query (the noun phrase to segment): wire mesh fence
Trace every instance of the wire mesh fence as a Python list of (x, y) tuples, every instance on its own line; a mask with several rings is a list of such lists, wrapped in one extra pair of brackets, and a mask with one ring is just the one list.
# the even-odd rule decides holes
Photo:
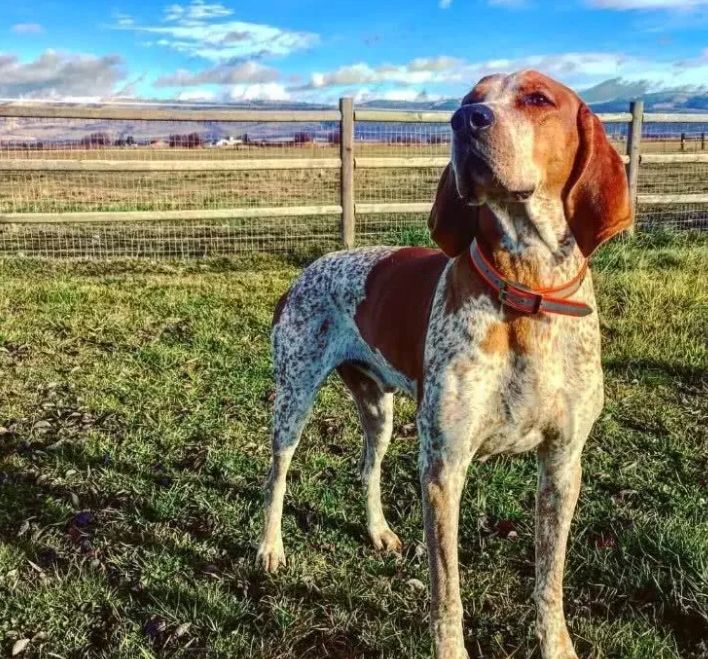
[(291, 170), (237, 171), (96, 172), (32, 171), (0, 172), (0, 213), (56, 213), (90, 211), (118, 212), (123, 211), (154, 211), (265, 207), (314, 204), (337, 204), (339, 197), (339, 171), (331, 169), (309, 169), (305, 170)]
[(410, 156), (449, 156), (451, 136), (449, 122), (421, 123), (401, 123), (360, 121), (355, 126), (355, 140), (357, 155), (364, 156), (380, 157), (393, 156), (401, 157)]
[(443, 167), (419, 167), (414, 168), (394, 168), (356, 169), (355, 175), (356, 202), (424, 202), (433, 200), (437, 186)]
[[(215, 121), (185, 119), (185, 109), (175, 112), (181, 119), (137, 119), (0, 116), (0, 254), (70, 258), (217, 256), (256, 251), (326, 251), (342, 246), (342, 123), (329, 117), (323, 121), (294, 111), (292, 120)], [(410, 112), (404, 120), (356, 119), (353, 131), (353, 199), (356, 203), (356, 244), (419, 242), (425, 235), (427, 207), (432, 202), (442, 169), (450, 157), (450, 130), (444, 114), (419, 118)], [(637, 227), (641, 228), (708, 229), (708, 182), (707, 121), (643, 122), (638, 187)], [(604, 126), (613, 145), (623, 156), (628, 150), (629, 123), (614, 120)]]
[(169, 222), (160, 221), (120, 223), (116, 222), (9, 225), (0, 229), (0, 257), (12, 256), (62, 258), (89, 258), (93, 259), (118, 258), (186, 258), (215, 257), (264, 251), (306, 255), (335, 250), (341, 247), (338, 215), (331, 216), (250, 218)]
[(647, 162), (642, 164), (639, 171), (639, 192), (650, 194), (695, 194), (708, 192), (708, 156), (705, 162), (675, 162), (655, 163)]
[(638, 206), (636, 222), (638, 229), (646, 231), (653, 230), (708, 230), (708, 203), (701, 203), (687, 204), (683, 203), (669, 204), (659, 204), (646, 203)]

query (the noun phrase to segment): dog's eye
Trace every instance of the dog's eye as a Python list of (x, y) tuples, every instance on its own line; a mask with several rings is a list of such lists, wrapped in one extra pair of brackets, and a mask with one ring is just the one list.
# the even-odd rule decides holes
[(524, 104), (537, 107), (552, 106), (553, 102), (542, 92), (534, 92), (529, 94), (524, 97)]

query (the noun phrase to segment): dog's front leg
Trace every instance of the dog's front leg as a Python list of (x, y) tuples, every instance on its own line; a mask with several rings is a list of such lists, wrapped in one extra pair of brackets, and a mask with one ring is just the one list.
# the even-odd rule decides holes
[(431, 626), (436, 656), (440, 659), (462, 659), (468, 656), (464, 646), (462, 621), (463, 611), (460, 593), (458, 562), (458, 527), (460, 500), (471, 455), (464, 453), (433, 449), (442, 443), (441, 438), (421, 438), (421, 480), (425, 533), (428, 551), (431, 585)]
[(580, 488), (581, 476), (580, 454), (583, 444), (565, 444), (557, 439), (546, 442), (538, 451), (539, 476), (536, 503), (536, 583), (535, 596), (537, 608), (537, 631), (540, 641), (543, 659), (578, 659), (566, 626), (563, 607), (563, 577), (567, 539)]

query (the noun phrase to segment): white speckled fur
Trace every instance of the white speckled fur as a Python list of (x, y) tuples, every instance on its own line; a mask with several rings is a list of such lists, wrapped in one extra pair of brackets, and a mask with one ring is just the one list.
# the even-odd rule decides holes
[[(425, 357), (425, 388), (418, 414), (421, 484), (431, 565), (433, 630), (439, 657), (465, 657), (462, 632), (462, 607), (457, 570), (457, 526), (459, 503), (468, 465), (473, 457), (484, 460), (493, 454), (521, 452), (539, 448), (538, 545), (549, 550), (538, 553), (536, 594), (543, 658), (575, 657), (563, 616), (561, 588), (566, 539), (579, 485), (580, 453), (603, 402), (602, 374), (599, 359), (599, 327), (596, 313), (582, 319), (549, 316), (537, 329), (544, 334), (539, 343), (550, 347), (534, 355), (486, 354), (479, 346), (489, 327), (500, 320), (502, 313), (487, 296), (470, 301), (454, 314), (447, 313), (444, 304), (447, 279), (442, 276), (430, 320)], [(589, 276), (576, 297), (594, 305), (592, 283)], [(587, 359), (588, 352), (597, 358)]]
[[(274, 406), (272, 446), (273, 462), (266, 486), (266, 521), (258, 558), (267, 570), (274, 571), (285, 561), (281, 532), (281, 518), (287, 471), (317, 391), (331, 371), (342, 363), (357, 362), (369, 365), (368, 374), (386, 390), (396, 389), (411, 393), (415, 391), (415, 383), (393, 369), (382, 356), (363, 340), (354, 321), (357, 306), (364, 300), (366, 279), (374, 265), (392, 253), (393, 249), (378, 247), (329, 254), (318, 260), (306, 269), (289, 291), (279, 319), (272, 330), (272, 348), (276, 389)], [(379, 484), (381, 461), (390, 438), (392, 426), (391, 394), (381, 393), (382, 400), (373, 401), (374, 407), (386, 406), (386, 418), (375, 428), (376, 410), (369, 412), (360, 405), (360, 416), (367, 431), (367, 447), (363, 454), (362, 475), (368, 490), (367, 501), (370, 533), (375, 544), (386, 547), (400, 545), (399, 539), (387, 537), (390, 531), (382, 513)]]
[[(602, 378), (599, 359), (599, 327), (596, 313), (585, 318), (548, 317), (543, 321), (544, 341), (551, 346), (557, 334), (560, 349), (535, 356), (486, 354), (479, 346), (490, 326), (502, 319), (504, 312), (486, 295), (470, 300), (454, 313), (445, 311), (445, 295), (453, 260), (441, 276), (430, 318), (425, 356), (426, 383), (418, 414), (421, 479), (429, 537), (433, 528), (445, 532), (429, 539), (433, 593), (434, 630), (439, 656), (462, 657), (462, 612), (457, 573), (457, 514), (467, 466), (473, 457), (481, 459), (502, 452), (521, 452), (544, 446), (539, 463), (539, 543), (554, 549), (538, 564), (537, 602), (544, 657), (570, 657), (574, 655), (553, 653), (559, 634), (572, 651), (563, 616), (560, 584), (566, 535), (575, 502), (580, 450), (602, 405)], [(365, 297), (365, 280), (373, 266), (392, 252), (392, 248), (372, 248), (328, 255), (308, 267), (292, 287), (272, 335), (276, 393), (273, 428), (273, 464), (267, 487), (266, 525), (258, 558), (269, 571), (285, 563), (280, 527), (286, 473), (317, 390), (331, 371), (344, 362), (355, 361), (367, 365), (367, 370), (383, 387), (370, 409), (356, 399), (368, 441), (362, 458), (362, 474), (367, 485), (368, 526), (373, 542), (380, 548), (399, 549), (400, 542), (383, 518), (379, 484), (381, 461), (391, 435), (391, 395), (382, 389), (397, 389), (414, 396), (416, 385), (394, 369), (364, 342), (353, 319), (358, 305)], [(576, 296), (595, 306), (590, 276)], [(587, 345), (598, 358), (587, 361)], [(561, 516), (547, 515), (549, 505)], [(562, 487), (571, 478), (573, 488)]]
[[(380, 498), (380, 464), (391, 437), (393, 389), (419, 398), (417, 422), (420, 440), (420, 476), (431, 579), (431, 620), (436, 656), (447, 659), (465, 658), (457, 555), (459, 506), (470, 459), (484, 459), (494, 454), (537, 450), (539, 469), (536, 508), (536, 578), (537, 630), (544, 659), (577, 659), (564, 619), (562, 585), (566, 543), (580, 484), (580, 453), (603, 404), (599, 322), (596, 312), (581, 319), (551, 315), (532, 318), (524, 331), (529, 349), (485, 349), (485, 336), (509, 317), (487, 290), (466, 296), (459, 305), (450, 305), (454, 271), (466, 254), (450, 260), (439, 279), (427, 328), (423, 369), (424, 386), (398, 372), (362, 338), (355, 321), (357, 306), (366, 298), (366, 279), (373, 267), (396, 248), (372, 248), (329, 254), (308, 267), (290, 290), (272, 334), (276, 395), (273, 426), (273, 464), (266, 488), (266, 522), (257, 560), (270, 572), (285, 562), (280, 528), (286, 473), (318, 388), (333, 369), (353, 361), (368, 377), (361, 387), (347, 383), (355, 397), (366, 437), (361, 472), (366, 486), (368, 527), (376, 547), (397, 550), (401, 544), (384, 519)], [(485, 199), (503, 234), (501, 242), (507, 253), (527, 256), (538, 265), (538, 277), (550, 287), (569, 280), (579, 269), (583, 258), (568, 228), (562, 204), (547, 193), (533, 161), (532, 129), (509, 110), (510, 84), (492, 90), (490, 103), (504, 128), (497, 132), (503, 145), (491, 145), (500, 175), (519, 189), (535, 185), (535, 193), (523, 208)], [(592, 279), (589, 272), (573, 299), (595, 308)]]

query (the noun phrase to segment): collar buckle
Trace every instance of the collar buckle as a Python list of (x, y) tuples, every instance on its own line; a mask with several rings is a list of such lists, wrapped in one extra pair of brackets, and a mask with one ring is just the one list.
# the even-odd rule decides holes
[(533, 294), (534, 304), (532, 312), (534, 315), (540, 313), (542, 304), (544, 299), (542, 294), (535, 293)]
[(507, 289), (509, 284), (505, 281), (501, 281), (499, 288), (497, 297), (499, 301), (502, 305), (505, 304), (509, 294)]

